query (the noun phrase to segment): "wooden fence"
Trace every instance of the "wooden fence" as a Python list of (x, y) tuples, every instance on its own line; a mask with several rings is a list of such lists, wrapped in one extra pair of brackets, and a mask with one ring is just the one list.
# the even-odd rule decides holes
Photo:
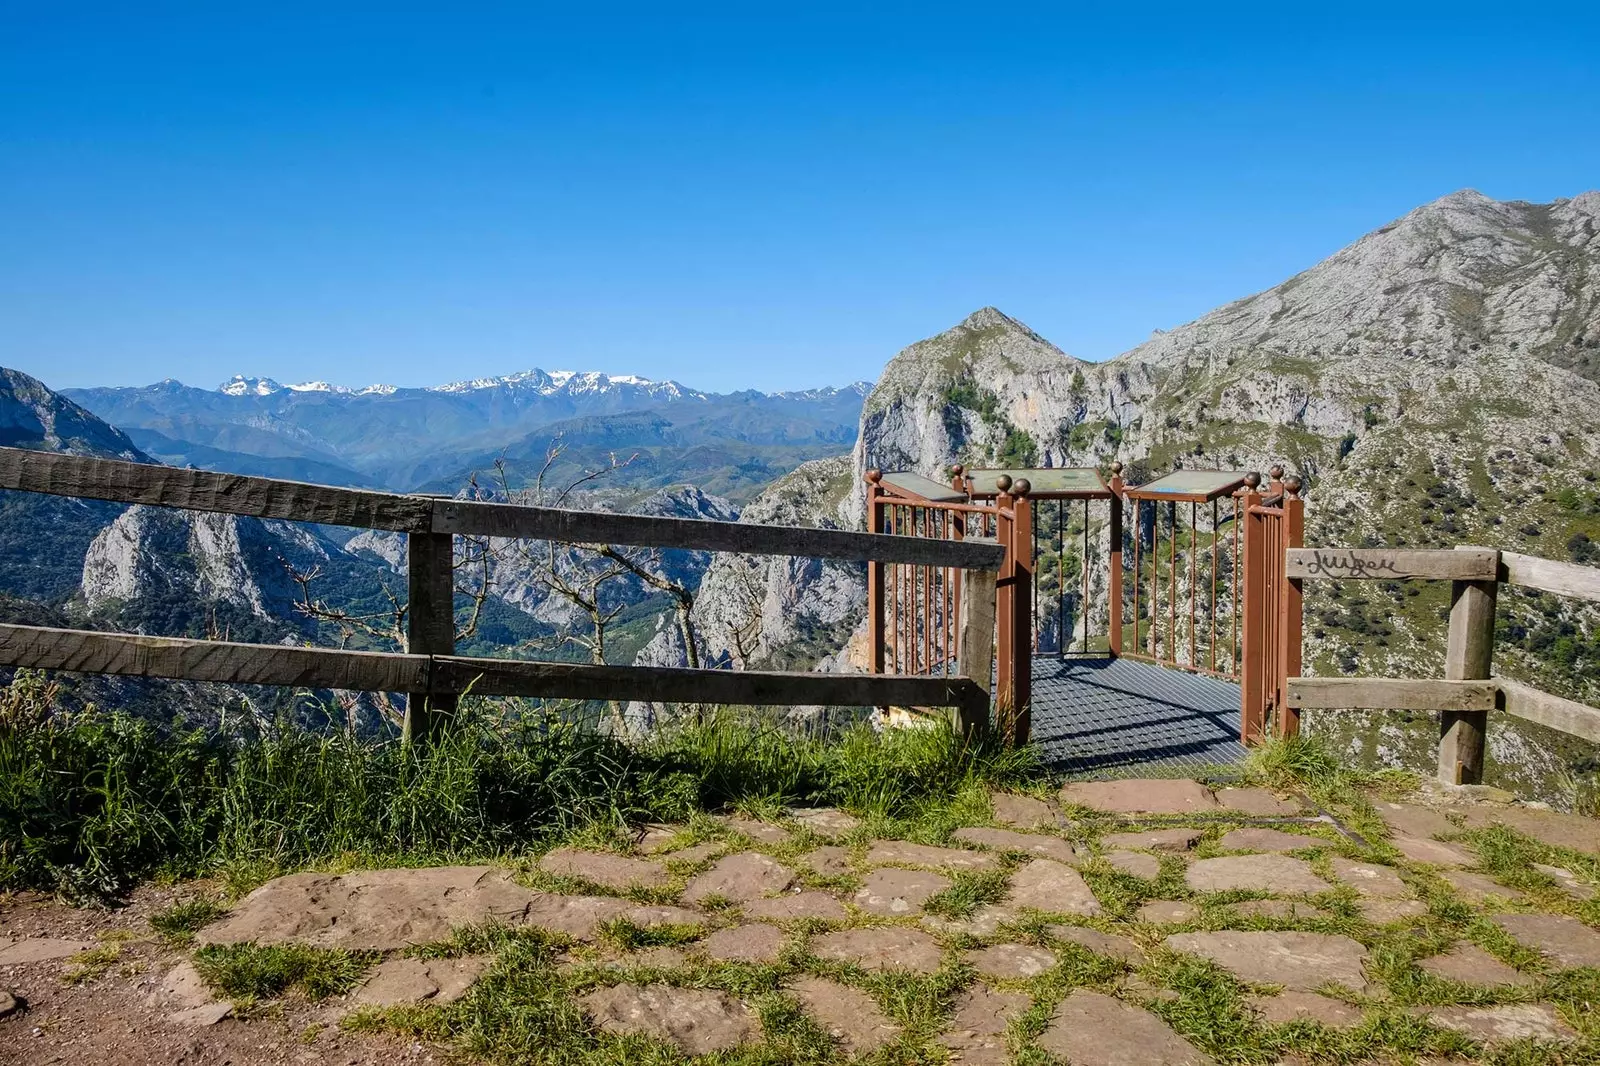
[(1482, 779), (1487, 715), (1493, 709), (1600, 744), (1600, 709), (1547, 693), (1520, 682), (1492, 674), (1496, 597), (1501, 583), (1600, 602), (1600, 569), (1479, 547), (1464, 547), (1453, 550), (1410, 550), (1305, 548), (1288, 550), (1283, 575), (1297, 589), (1305, 579), (1368, 580), (1448, 580), (1453, 583), (1443, 679), (1408, 679), (1291, 677), (1287, 683), (1289, 707), (1299, 709), (1398, 709), (1441, 712), (1438, 777), (1450, 783), (1479, 783)]
[[(188, 680), (408, 693), (405, 736), (424, 738), (448, 717), (461, 693), (545, 698), (751, 705), (917, 706), (951, 708), (962, 731), (973, 735), (988, 726), (995, 580), (1005, 549), (991, 539), (939, 540), (851, 531), (668, 518), (470, 501), (378, 492), (0, 447), (0, 489), (407, 533), (409, 566), (408, 653), (362, 652), (0, 625), (0, 665)], [(453, 544), (455, 534), (922, 565), (961, 571), (965, 585), (962, 627), (973, 635), (957, 676), (861, 675), (624, 667), (455, 656)]]

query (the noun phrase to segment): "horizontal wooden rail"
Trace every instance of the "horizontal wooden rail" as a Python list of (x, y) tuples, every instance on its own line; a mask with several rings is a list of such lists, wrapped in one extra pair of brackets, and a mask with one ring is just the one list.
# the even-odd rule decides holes
[(0, 449), (0, 489), (5, 489), (277, 519), (417, 533), (428, 532), (560, 540), (576, 543), (610, 544), (921, 565), (999, 571), (1005, 550), (991, 539), (946, 540), (840, 530), (670, 518), (452, 500), (351, 489), (6, 447)]
[(780, 706), (920, 706), (957, 708), (967, 721), (984, 721), (989, 701), (985, 687), (965, 677), (727, 671), (678, 668), (604, 666), (481, 658), (350, 651), (147, 636), (0, 624), (0, 666), (224, 683), (357, 690), (530, 697), (552, 699), (643, 701), (721, 705)]
[(1560, 595), (1571, 596), (1600, 602), (1600, 568), (1502, 551), (1500, 555), (1500, 580), (1506, 583)]
[(1554, 695), (1507, 678), (1495, 677), (1500, 696), (1498, 708), (1511, 715), (1600, 744), (1600, 709)]
[(1287, 682), (1287, 701), (1290, 707), (1302, 709), (1398, 709), (1432, 711), (1485, 711), (1495, 708), (1497, 689), (1493, 681), (1469, 680), (1407, 679), (1290, 677)]
[(1299, 548), (1286, 551), (1285, 577), (1289, 579), (1397, 580), (1410, 579), (1440, 579), (1472, 581), (1497, 579), (1499, 553), (1492, 549), (1419, 550), (1329, 548)]

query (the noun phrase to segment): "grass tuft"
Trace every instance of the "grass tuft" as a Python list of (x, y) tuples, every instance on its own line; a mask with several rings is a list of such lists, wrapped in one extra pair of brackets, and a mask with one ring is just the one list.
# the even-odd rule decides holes
[(378, 961), (378, 953), (314, 948), (302, 945), (208, 945), (195, 955), (195, 968), (207, 984), (229, 999), (248, 1001), (275, 998), (292, 989), (299, 989), (307, 998), (315, 1001), (348, 991), (358, 983), (365, 971)]

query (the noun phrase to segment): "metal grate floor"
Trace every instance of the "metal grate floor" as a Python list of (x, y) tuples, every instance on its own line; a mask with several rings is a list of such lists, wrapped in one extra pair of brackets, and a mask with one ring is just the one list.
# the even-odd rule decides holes
[(1227, 766), (1241, 762), (1247, 751), (1240, 743), (1240, 690), (1237, 684), (1124, 659), (1035, 659), (1033, 672), (1032, 737), (1050, 768), (1073, 774), (1123, 776), (1136, 769), (1153, 777), (1180, 774), (1193, 768)]

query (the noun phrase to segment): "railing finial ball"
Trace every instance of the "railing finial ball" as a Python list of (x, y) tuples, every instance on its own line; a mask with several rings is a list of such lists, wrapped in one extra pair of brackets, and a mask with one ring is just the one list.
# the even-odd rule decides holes
[(881, 470), (874, 468), (866, 471), (866, 480), (871, 483), (876, 484), (880, 482), (883, 476)]
[(1110, 469), (1114, 476), (1119, 476), (1122, 472), (1124, 468), (1123, 463), (1119, 460), (1117, 460), (1112, 462)]
[(1269, 471), (1269, 475), (1272, 480), (1277, 481), (1282, 479), (1285, 471), (1281, 464), (1274, 464)]
[(1290, 496), (1298, 496), (1302, 486), (1302, 480), (1297, 476), (1291, 475), (1283, 480), (1283, 487), (1286, 494)]
[(1007, 493), (1011, 490), (1013, 482), (1009, 475), (1001, 474), (996, 478), (996, 487), (1000, 493)]
[(1012, 490), (1012, 494), (1020, 498), (1027, 496), (1031, 489), (1031, 484), (1029, 480), (1025, 478), (1019, 478), (1014, 483)]
[(1244, 480), (1247, 487), (1253, 491), (1261, 484), (1261, 475), (1257, 472), (1251, 471), (1245, 475)]
[(952, 476), (959, 477), (964, 474), (964, 465), (957, 463), (952, 465), (951, 470)]

